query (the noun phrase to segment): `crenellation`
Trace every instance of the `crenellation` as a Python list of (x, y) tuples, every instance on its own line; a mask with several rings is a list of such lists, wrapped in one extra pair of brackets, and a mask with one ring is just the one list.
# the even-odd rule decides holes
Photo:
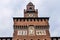
[(42, 22), (45, 21), (43, 22), (48, 22), (48, 19), (43, 19), (31, 18), (24, 18), (26, 19), (22, 18), (17, 18), (13, 20), (16, 22), (20, 22), (24, 21), (22, 22), (28, 21), (26, 22), (31, 21), (35, 21), (40, 22), (38, 21)]
[(35, 11), (36, 15), (38, 13), (38, 9), (36, 9)]
[[(24, 9), (24, 17), (15, 17), (13, 18), (14, 24), (14, 34), (16, 34), (12, 37), (16, 37), (18, 38), (13, 38), (13, 40), (50, 40), (49, 26), (49, 17), (38, 17), (38, 9), (33, 8), (36, 7), (30, 2), (28, 6), (27, 4), (27, 9)], [(48, 38), (47, 39), (47, 37), (48, 37)]]

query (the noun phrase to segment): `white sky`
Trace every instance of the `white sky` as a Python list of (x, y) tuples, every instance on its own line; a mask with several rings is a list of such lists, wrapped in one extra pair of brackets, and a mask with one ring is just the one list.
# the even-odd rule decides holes
[(0, 37), (6, 37), (4, 36), (9, 37), (13, 36), (13, 17), (18, 16), (23, 17), (23, 11), (26, 7), (26, 5), (30, 2), (32, 2), (38, 10), (39, 12), (38, 11), (39, 17), (50, 17), (49, 24), (50, 22), (50, 32), (51, 36), (60, 36), (60, 0), (0, 0)]

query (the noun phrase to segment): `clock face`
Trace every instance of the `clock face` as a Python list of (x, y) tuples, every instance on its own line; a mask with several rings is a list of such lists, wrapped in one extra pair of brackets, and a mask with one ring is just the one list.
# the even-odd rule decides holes
[(33, 17), (33, 14), (29, 14), (29, 17)]
[(35, 32), (34, 27), (29, 27), (29, 35), (33, 36), (34, 34), (35, 36)]

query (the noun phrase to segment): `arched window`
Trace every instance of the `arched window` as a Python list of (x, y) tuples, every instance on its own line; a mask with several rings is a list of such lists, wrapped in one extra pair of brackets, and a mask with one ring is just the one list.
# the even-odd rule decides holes
[(18, 38), (17, 40), (19, 40)]
[(25, 38), (24, 40), (26, 40)]
[(39, 38), (38, 40), (40, 40)]
[(45, 40), (47, 39), (42, 39)]
[(46, 39), (45, 38), (45, 40), (46, 40)]
[(32, 9), (32, 7), (28, 8), (31, 9)]
[(32, 38), (31, 40), (33, 40)]

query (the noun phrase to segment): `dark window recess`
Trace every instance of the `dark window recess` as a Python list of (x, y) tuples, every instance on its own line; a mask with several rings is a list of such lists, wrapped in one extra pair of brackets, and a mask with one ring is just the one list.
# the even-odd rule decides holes
[(19, 30), (19, 25), (18, 28)]
[(16, 26), (14, 26), (14, 29), (16, 29)]
[(46, 21), (46, 19), (43, 20)]
[(33, 9), (31, 7), (28, 9)]
[(18, 28), (19, 30), (19, 25)]
[(18, 21), (18, 19), (15, 20)]
[(17, 28), (18, 30), (18, 25)]
[(17, 28), (18, 30), (18, 25)]
[(17, 26), (15, 26), (15, 29), (17, 29)]
[(46, 29), (46, 27), (43, 27), (43, 29)]
[(39, 19), (36, 20), (39, 21)]
[(46, 39), (45, 38), (45, 40), (46, 40)]
[(17, 40), (19, 40), (18, 38)]
[(22, 21), (22, 19), (19, 20)]
[(35, 11), (27, 11), (27, 13), (33, 13), (34, 12), (35, 14)]
[(40, 28), (40, 26), (37, 27)]
[(22, 29), (22, 26), (19, 27)]
[(17, 25), (16, 28), (17, 30)]
[(37, 27), (36, 25), (36, 29), (39, 29)]
[(22, 20), (25, 21), (25, 19)]
[(42, 29), (41, 25), (40, 28), (41, 29)]
[(32, 38), (31, 40), (33, 40)]
[(25, 29), (25, 26), (23, 26), (23, 29)]
[(23, 29), (25, 29), (25, 26), (23, 26)]
[(26, 19), (26, 21), (29, 21), (29, 19)]
[(35, 29), (37, 29), (37, 26), (35, 26)]
[(35, 27), (38, 29), (40, 29), (40, 26)]
[(16, 25), (14, 28), (16, 29)]
[(41, 20), (42, 22), (42, 19)]
[(29, 19), (26, 20), (29, 21)]
[(39, 38), (38, 40), (40, 40)]
[(41, 27), (37, 26), (34, 28), (38, 29)]
[(15, 27), (18, 29), (18, 26)]
[(35, 22), (35, 19), (34, 20)]
[(27, 29), (27, 26), (25, 26), (25, 29)]
[(41, 26), (41, 29), (43, 29), (43, 26)]
[(21, 29), (21, 26), (19, 26), (19, 29)]
[(26, 40), (25, 38), (24, 40)]
[(22, 25), (22, 30), (24, 28)]
[(23, 28), (24, 29), (25, 29), (24, 25)]
[(37, 26), (37, 29), (39, 29), (39, 26)]
[(29, 20), (32, 21), (32, 19)]

